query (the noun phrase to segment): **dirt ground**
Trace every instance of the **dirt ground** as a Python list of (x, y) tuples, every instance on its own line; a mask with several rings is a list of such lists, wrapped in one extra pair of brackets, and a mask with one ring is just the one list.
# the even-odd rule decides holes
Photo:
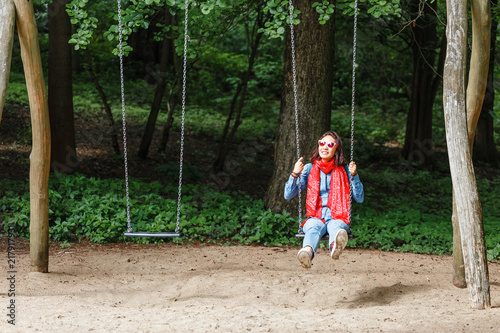
[[(15, 273), (9, 274), (7, 255), (3, 257), (0, 284), (1, 332), (302, 332), (497, 332), (500, 325), (500, 264), (490, 264), (489, 268), (493, 309), (471, 310), (467, 289), (458, 289), (451, 284), (451, 257), (346, 249), (339, 261), (331, 260), (325, 249), (320, 249), (311, 269), (303, 269), (296, 258), (297, 248), (248, 247), (240, 246), (190, 246), (169, 243), (161, 245), (90, 245), (66, 247), (51, 246), (49, 274), (30, 272), (29, 250), (25, 245), (14, 247), (16, 252)], [(8, 323), (8, 308), (12, 299), (15, 303), (15, 326)], [(15, 297), (9, 297), (8, 293), (11, 274), (15, 277)]]

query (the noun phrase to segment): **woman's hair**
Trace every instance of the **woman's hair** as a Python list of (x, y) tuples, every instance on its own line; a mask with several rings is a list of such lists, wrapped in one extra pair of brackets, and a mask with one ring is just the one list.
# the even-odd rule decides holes
[[(349, 164), (345, 156), (344, 151), (342, 139), (340, 137), (336, 132), (332, 131), (328, 131), (322, 135), (319, 140), (320, 140), (327, 136), (331, 136), (335, 139), (337, 146), (335, 154), (333, 158), (336, 166), (340, 166)], [(317, 160), (321, 159), (319, 155), (319, 145), (317, 142), (315, 150), (311, 153), (309, 159), (312, 164), (316, 160)]]

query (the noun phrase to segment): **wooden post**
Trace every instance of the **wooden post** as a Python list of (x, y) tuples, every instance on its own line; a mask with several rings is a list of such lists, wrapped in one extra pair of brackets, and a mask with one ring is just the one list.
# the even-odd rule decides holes
[(49, 248), (48, 243), (49, 232), (48, 211), (48, 187), (50, 167), (50, 128), (46, 86), (44, 79), (40, 54), (38, 34), (32, 1), (28, 0), (14, 0), (16, 8), (18, 32), (21, 46), (21, 53), (25, 74), (31, 112), (32, 134), (32, 151), (30, 157), (30, 205), (31, 209), (30, 218), (30, 254), (32, 271), (48, 273)]
[(467, 0), (447, 0), (447, 25), (446, 32), (448, 45), (443, 75), (443, 101), (448, 152), (454, 196), (456, 200), (457, 213), (462, 241), (467, 284), (473, 308), (482, 309), (491, 306), (488, 269), (482, 224), (482, 214), (472, 160), (472, 155), (467, 130), (465, 82), (467, 50), (467, 31), (468, 27), (467, 12)]
[(2, 113), (6, 97), (9, 80), (13, 41), (14, 36), (15, 18), (15, 8), (13, 0), (0, 0), (0, 123), (2, 118)]

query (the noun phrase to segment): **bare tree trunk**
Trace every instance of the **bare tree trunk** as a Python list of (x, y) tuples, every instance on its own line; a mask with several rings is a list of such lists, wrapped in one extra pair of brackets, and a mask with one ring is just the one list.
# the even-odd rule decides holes
[[(295, 7), (301, 11), (299, 18), (301, 23), (294, 28), (295, 36), (297, 79), (297, 101), (299, 116), (299, 136), (301, 155), (307, 160), (309, 153), (313, 150), (320, 135), (330, 129), (331, 117), (332, 85), (333, 80), (334, 20), (330, 19), (325, 25), (319, 25), (316, 11), (312, 6), (314, 0), (295, 1)], [(289, 30), (286, 37), (284, 77), (280, 112), (277, 131), (275, 140), (274, 167), (273, 175), (265, 197), (266, 205), (274, 211), (280, 211), (285, 210), (296, 213), (298, 205), (297, 198), (289, 201), (284, 201), (284, 186), (297, 160), (295, 129), (294, 97), (292, 81), (292, 65), (290, 35)]]
[(453, 285), (459, 288), (466, 288), (467, 286), (465, 272), (465, 268), (463, 252), (460, 231), (460, 227), (457, 210), (456, 204), (456, 200), (454, 194), (452, 195), (453, 207), (452, 216), (453, 238), (453, 254), (452, 252), (453, 261), (452, 265), (453, 269), (453, 274), (452, 279)]
[(465, 78), (467, 51), (467, 0), (447, 0), (447, 38), (448, 42), (447, 53), (444, 70), (443, 99), (447, 142), (451, 174), (462, 241), (467, 283), (473, 308), (481, 309), (491, 306), (489, 288), (488, 269), (482, 224), (482, 214), (474, 171), (471, 158), (471, 150), (468, 138), (466, 116)]
[[(161, 50), (158, 83), (148, 119), (141, 142), (138, 154), (139, 157), (144, 159), (146, 158), (152, 141), (157, 119), (161, 106), (167, 83), (167, 72), (170, 56), (170, 50), (173, 48), (171, 40), (166, 38), (161, 43), (162, 47)], [(170, 12), (166, 9), (165, 12), (165, 24), (170, 24), (171, 18)]]
[(48, 273), (49, 253), (49, 205), (48, 190), (50, 166), (50, 126), (47, 96), (38, 41), (38, 34), (32, 2), (23, 0), (14, 0), (17, 17), (17, 26), (21, 47), (21, 52), (24, 68), (30, 105), (32, 129), (32, 145), (30, 174), (30, 254), (32, 271)]
[(101, 86), (93, 68), (92, 60), (89, 48), (87, 47), (86, 51), (86, 55), (89, 73), (96, 89), (97, 90), (103, 104), (108, 121), (110, 130), (113, 148), (116, 154), (118, 155), (120, 154), (120, 150), (118, 142), (118, 137), (110, 105), (107, 101), (107, 98)]
[[(487, 79), (489, 68), (489, 64), (491, 24), (490, 9), (489, 2), (484, 0), (480, 1), (475, 0), (472, 3), (471, 9), (472, 13), (472, 27), (473, 31), (472, 48), (468, 83), (466, 95), (467, 111), (467, 121), (469, 146), (472, 152), (477, 123), (480, 115), (487, 84)], [(456, 203), (454, 198), (452, 221), (454, 229), (453, 260), (453, 282), (456, 287), (466, 287), (466, 278), (464, 260), (462, 256), (463, 251)], [(481, 219), (481, 229), (483, 228)]]
[[(249, 38), (247, 38), (250, 44), (251, 53), (249, 57), (247, 69), (243, 76), (242, 82), (238, 85), (230, 107), (230, 111), (228, 115), (221, 139), (219, 150), (214, 166), (214, 171), (223, 171), (225, 160), (231, 143), (238, 128), (241, 123), (241, 116), (246, 96), (246, 92), (257, 54), (258, 47), (263, 33), (256, 32), (263, 26), (263, 13), (259, 7), (257, 18)], [(232, 116), (239, 96), (239, 100), (236, 118), (228, 138), (227, 135), (232, 117)]]
[(0, 123), (2, 118), (2, 113), (6, 98), (9, 80), (11, 64), (14, 35), (15, 20), (16, 16), (15, 12), (15, 8), (13, 0), (0, 0)]
[(155, 93), (154, 99), (152, 104), (151, 109), (145, 129), (143, 135), (138, 153), (138, 157), (145, 159), (147, 156), (153, 137), (154, 130), (156, 125), (156, 121), (161, 107), (161, 103), (165, 92), (167, 81), (167, 77), (166, 73), (168, 65), (168, 46), (169, 44), (167, 39), (164, 39), (162, 43), (163, 45), (163, 53), (160, 62), (160, 80), (157, 86)]
[(491, 34), (491, 19), (490, 0), (471, 0), (472, 26), (472, 48), (468, 83), (466, 95), (467, 97), (467, 127), (470, 147), (472, 151), (477, 125), (483, 102), (487, 84), (487, 79), (489, 67), (489, 63)]
[(167, 107), (168, 111), (167, 115), (167, 119), (164, 125), (162, 133), (162, 137), (159, 149), (159, 152), (164, 152), (169, 138), (171, 128), (174, 120), (173, 113), (176, 107), (179, 95), (181, 94), (182, 85), (180, 81), (182, 77), (182, 71), (180, 58), (176, 55), (174, 55), (174, 62), (176, 74), (176, 78), (172, 84), (167, 101)]
[(72, 79), (72, 48), (68, 41), (70, 40), (72, 29), (69, 16), (66, 12), (66, 5), (70, 0), (53, 0), (48, 6), (49, 38), (48, 79), (48, 99), (51, 128), (51, 141), (52, 145), (51, 150), (51, 164), (53, 170), (64, 173), (71, 173), (73, 169), (77, 164), (77, 158), (75, 136)]
[[(489, 163), (498, 163), (500, 160), (500, 155), (496, 147), (494, 137), (494, 133), (493, 118), (491, 114), (493, 111), (495, 95), (494, 81), (495, 57), (497, 30), (498, 22), (493, 18), (491, 26), (490, 51), (490, 55), (488, 76), (484, 100), (480, 116), (478, 121), (474, 146), (473, 157), (475, 160)], [(497, 6), (498, 0), (492, 0), (492, 6)]]
[(412, 0), (409, 7), (415, 22), (411, 29), (413, 38), (411, 43), (413, 58), (413, 80), (410, 104), (410, 109), (408, 114), (405, 138), (405, 142), (402, 153), (402, 157), (410, 162), (417, 167), (431, 166), (433, 158), (432, 123), (432, 115), (435, 93), (433, 82), (436, 76), (436, 71), (434, 67), (438, 42), (436, 27), (436, 17), (437, 1), (429, 2), (431, 1)]

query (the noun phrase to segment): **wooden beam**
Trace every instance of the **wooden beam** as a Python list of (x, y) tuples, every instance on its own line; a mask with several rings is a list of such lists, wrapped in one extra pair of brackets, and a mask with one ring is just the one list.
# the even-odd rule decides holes
[(0, 123), (2, 118), (2, 113), (6, 97), (9, 80), (11, 63), (14, 34), (15, 20), (15, 8), (13, 0), (0, 0)]
[(32, 135), (32, 151), (30, 157), (30, 205), (31, 209), (30, 218), (30, 254), (32, 271), (39, 272), (48, 272), (49, 247), (48, 243), (49, 233), (48, 210), (48, 187), (50, 167), (50, 129), (47, 94), (42, 68), (37, 27), (34, 14), (33, 3), (29, 0), (14, 0), (17, 17), (17, 25), (21, 48), (21, 53), (25, 74), (31, 113)]

